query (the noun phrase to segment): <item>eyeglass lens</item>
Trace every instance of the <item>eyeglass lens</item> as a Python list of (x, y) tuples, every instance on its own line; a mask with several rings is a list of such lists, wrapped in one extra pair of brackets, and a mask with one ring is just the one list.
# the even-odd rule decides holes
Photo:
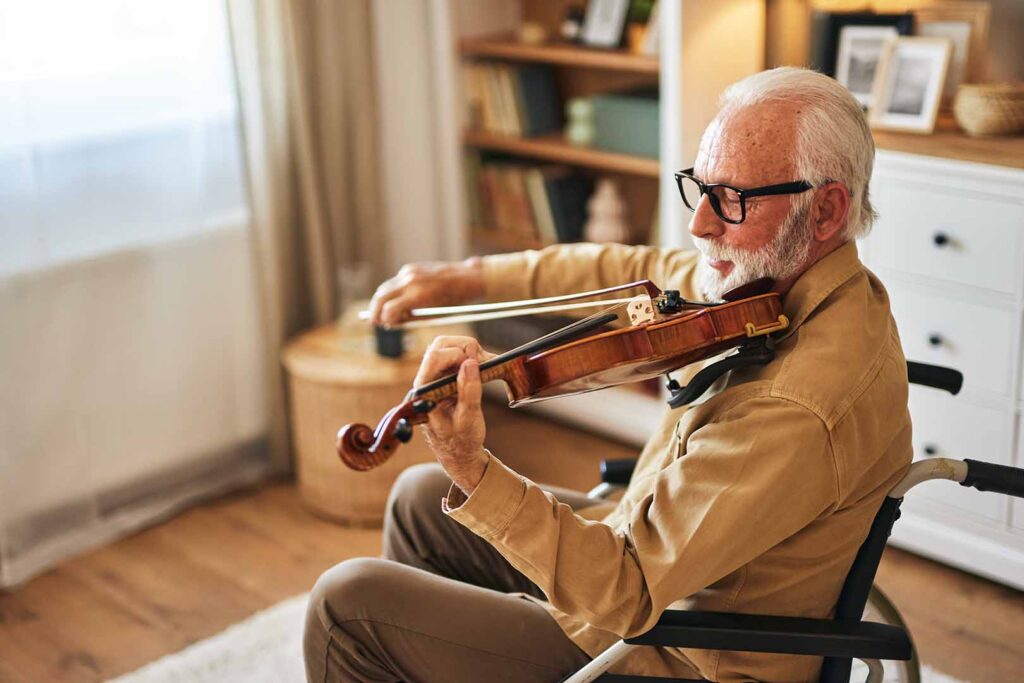
[[(734, 221), (740, 221), (743, 217), (742, 200), (736, 191), (727, 187), (712, 187), (709, 199), (715, 212), (723, 219)], [(680, 188), (684, 202), (691, 210), (696, 211), (702, 194), (700, 185), (694, 180), (683, 176), (680, 180)]]

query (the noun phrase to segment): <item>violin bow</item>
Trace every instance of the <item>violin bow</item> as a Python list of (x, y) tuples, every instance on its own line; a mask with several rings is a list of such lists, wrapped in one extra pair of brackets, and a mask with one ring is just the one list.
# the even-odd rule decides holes
[[(640, 287), (644, 288), (648, 303), (662, 294), (661, 290), (649, 280), (642, 280), (621, 285), (585, 292), (533, 299), (482, 304), (420, 308), (411, 310), (412, 319), (396, 327), (406, 329), (438, 325), (460, 323), (556, 312), (591, 307), (627, 304), (634, 301), (636, 297), (609, 299), (587, 302), (565, 303)], [(371, 312), (363, 310), (359, 314), (360, 320), (369, 320)]]

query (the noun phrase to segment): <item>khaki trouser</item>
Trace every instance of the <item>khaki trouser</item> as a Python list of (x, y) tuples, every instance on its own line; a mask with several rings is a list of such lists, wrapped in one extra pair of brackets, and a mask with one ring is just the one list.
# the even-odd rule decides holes
[[(410, 467), (397, 479), (388, 501), (383, 536), (385, 559), (363, 558), (345, 561), (324, 573), (315, 585), (309, 602), (304, 638), (304, 650), (307, 680), (311, 683), (342, 681), (479, 682), (555, 682), (591, 659), (571, 642), (545, 610), (516, 592), (542, 597), (538, 588), (514, 568), (485, 541), (441, 513), (441, 501), (451, 483), (438, 464), (431, 464)], [(578, 510), (593, 503), (579, 492), (549, 487), (559, 500)]]

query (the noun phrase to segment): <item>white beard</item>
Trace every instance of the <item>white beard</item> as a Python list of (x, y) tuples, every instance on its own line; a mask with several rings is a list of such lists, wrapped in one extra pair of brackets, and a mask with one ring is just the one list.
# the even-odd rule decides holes
[[(810, 212), (809, 206), (798, 200), (771, 242), (758, 250), (746, 250), (718, 243), (710, 239), (693, 237), (694, 244), (702, 254), (697, 267), (698, 283), (707, 301), (719, 301), (725, 293), (740, 286), (762, 278), (770, 278), (776, 281), (786, 279), (797, 273), (807, 260), (812, 244), (808, 220)], [(725, 277), (710, 265), (710, 261), (732, 261), (733, 267)]]

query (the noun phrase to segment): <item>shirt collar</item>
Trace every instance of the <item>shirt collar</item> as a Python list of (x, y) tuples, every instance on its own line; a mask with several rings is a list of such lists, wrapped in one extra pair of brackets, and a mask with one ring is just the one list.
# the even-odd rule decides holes
[(851, 241), (842, 245), (816, 262), (797, 280), (784, 297), (783, 310), (791, 322), (786, 331), (779, 339), (784, 339), (791, 335), (817, 308), (828, 296), (859, 272), (863, 267), (859, 259), (855, 243)]

